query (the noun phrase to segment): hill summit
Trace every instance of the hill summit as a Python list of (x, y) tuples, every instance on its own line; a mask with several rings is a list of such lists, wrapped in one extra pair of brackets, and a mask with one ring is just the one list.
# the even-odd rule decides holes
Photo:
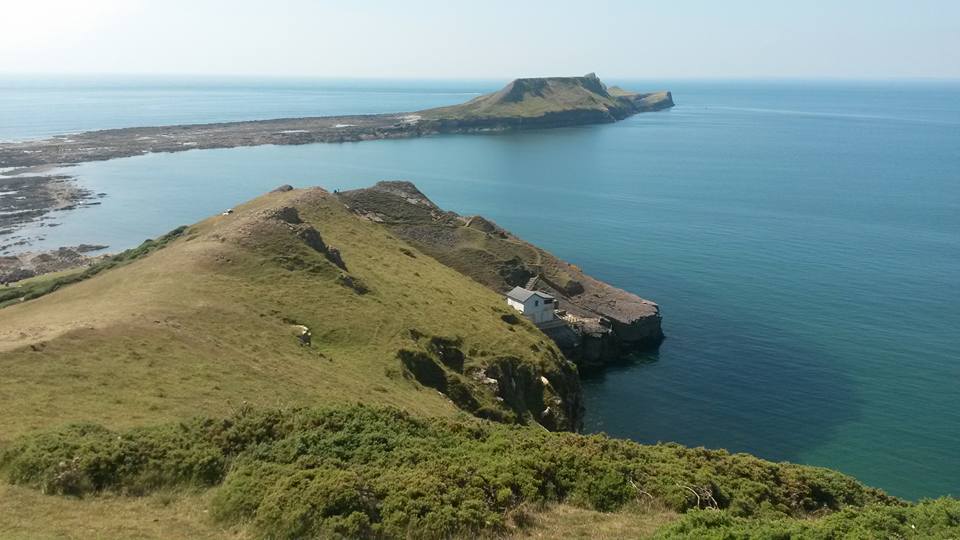
[(521, 78), (513, 81), (499, 91), (477, 97), (464, 104), (427, 110), (420, 113), (425, 119), (441, 121), (471, 121), (484, 120), (507, 121), (512, 119), (521, 125), (513, 127), (547, 127), (557, 124), (578, 124), (612, 122), (623, 119), (637, 113), (665, 109), (673, 106), (671, 92), (636, 93), (616, 87), (608, 87), (593, 72), (584, 76), (569, 77)]

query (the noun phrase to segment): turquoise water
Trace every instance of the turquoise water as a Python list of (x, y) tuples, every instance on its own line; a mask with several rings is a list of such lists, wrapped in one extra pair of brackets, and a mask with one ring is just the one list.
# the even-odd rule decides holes
[[(411, 179), (441, 206), (463, 213), (481, 213), (594, 275), (662, 304), (667, 339), (658, 352), (630, 360), (586, 381), (587, 429), (648, 442), (664, 440), (754, 453), (767, 458), (835, 467), (902, 497), (960, 495), (960, 244), (960, 85), (947, 83), (660, 83), (674, 91), (679, 106), (668, 112), (640, 115), (617, 124), (504, 135), (463, 136), (292, 147), (262, 147), (152, 155), (82, 165), (71, 170), (91, 189), (108, 193), (101, 206), (58, 215), (59, 228), (43, 230), (48, 246), (102, 241), (118, 249), (219, 211), (283, 183), (346, 189), (385, 179)], [(448, 98), (414, 88), (390, 105), (442, 100)], [(44, 129), (68, 131), (75, 128), (63, 123)], [(346, 102), (333, 112), (353, 112)]]

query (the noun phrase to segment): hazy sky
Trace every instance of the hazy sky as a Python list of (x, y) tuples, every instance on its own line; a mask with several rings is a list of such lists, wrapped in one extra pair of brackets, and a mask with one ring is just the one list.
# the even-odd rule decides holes
[(595, 72), (606, 77), (668, 78), (817, 77), (864, 78), (960, 78), (960, 0), (812, 0), (787, 2), (774, 0), (587, 1), (493, 0), (455, 1), (303, 0), (0, 0), (0, 73), (159, 73), (350, 77), (498, 78)]

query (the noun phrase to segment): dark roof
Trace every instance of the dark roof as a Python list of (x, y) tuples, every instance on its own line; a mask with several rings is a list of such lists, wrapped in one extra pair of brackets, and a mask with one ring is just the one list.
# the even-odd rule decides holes
[(506, 294), (507, 297), (522, 303), (529, 299), (531, 296), (536, 295), (546, 299), (553, 299), (553, 296), (539, 291), (533, 291), (517, 286)]

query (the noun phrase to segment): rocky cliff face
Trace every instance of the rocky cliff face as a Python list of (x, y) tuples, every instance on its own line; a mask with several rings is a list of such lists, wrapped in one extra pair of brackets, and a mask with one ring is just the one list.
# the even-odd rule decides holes
[(396, 234), (439, 261), (501, 293), (515, 286), (523, 286), (548, 292), (556, 297), (568, 323), (565, 327), (545, 328), (545, 332), (582, 368), (594, 368), (621, 357), (628, 351), (655, 348), (663, 339), (659, 306), (636, 295), (600, 281), (586, 274), (580, 269), (517, 237), (488, 220), (478, 216), (465, 217), (440, 209), (410, 182), (381, 182), (371, 188), (344, 192), (337, 195), (352, 211), (365, 218), (383, 224)]
[[(553, 349), (544, 348), (532, 352), (542, 356), (543, 362), (538, 364), (510, 355), (501, 355), (488, 359), (478, 359), (465, 350), (461, 339), (425, 335), (415, 330), (410, 330), (412, 345), (398, 351), (397, 357), (404, 368), (418, 383), (441, 393), (461, 409), (475, 416), (491, 420), (510, 423), (538, 423), (552, 431), (578, 431), (582, 428), (584, 408), (581, 386), (576, 368)], [(522, 324), (519, 318), (507, 318), (503, 321), (510, 326)]]

